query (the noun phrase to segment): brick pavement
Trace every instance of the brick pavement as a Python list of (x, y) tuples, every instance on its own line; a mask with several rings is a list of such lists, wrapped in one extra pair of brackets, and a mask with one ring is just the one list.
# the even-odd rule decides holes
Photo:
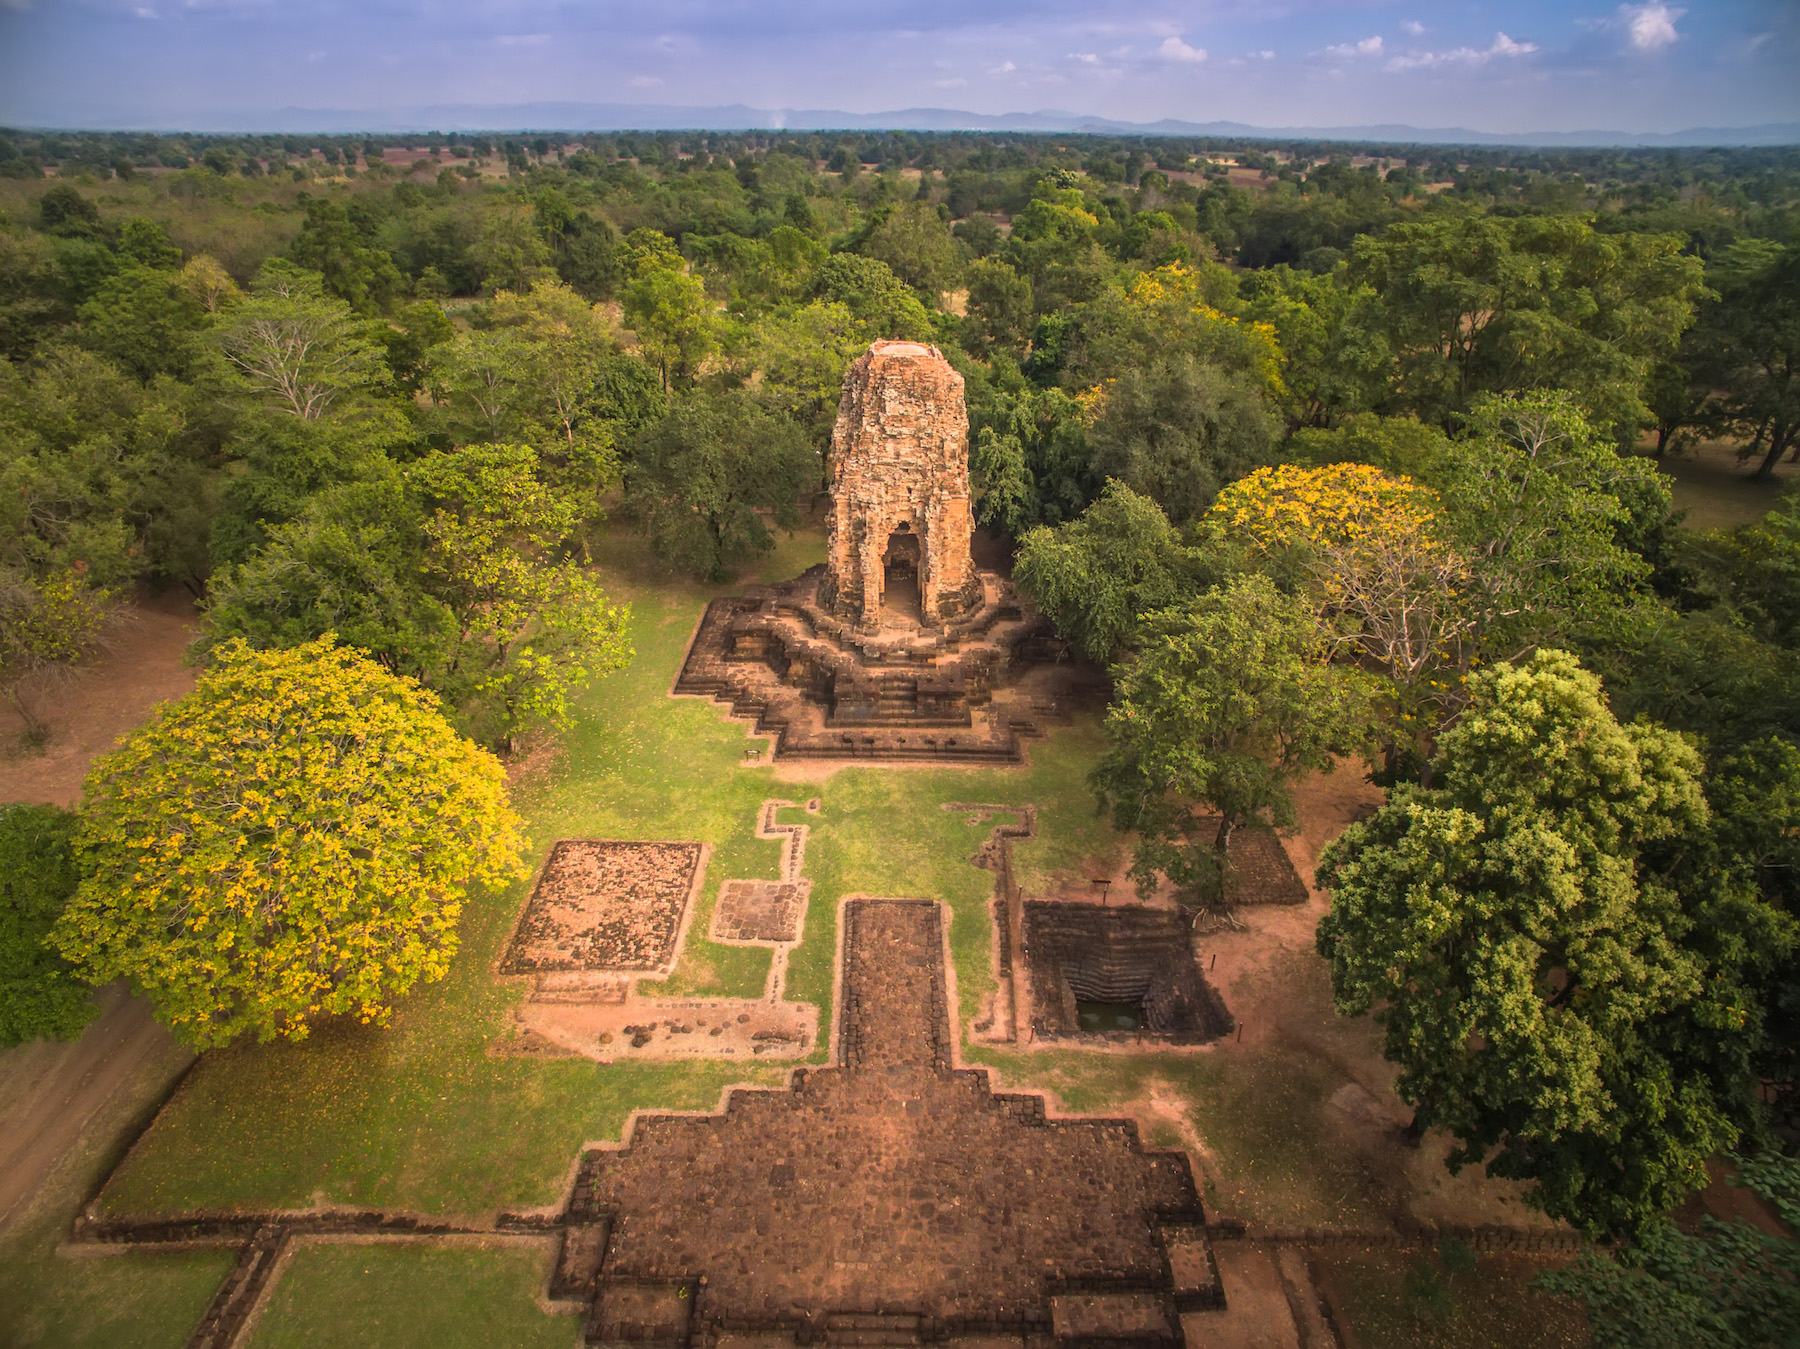
[(1131, 1120), (1047, 1120), (1041, 1096), (993, 1094), (985, 1072), (953, 1068), (940, 906), (921, 900), (857, 900), (845, 905), (839, 1067), (796, 1072), (790, 1090), (736, 1090), (719, 1116), (642, 1116), (625, 1148), (592, 1151), (584, 1157), (567, 1217), (568, 1238), (553, 1290), (561, 1296), (593, 1296), (589, 1342), (683, 1345), (710, 1342), (722, 1333), (792, 1332), (801, 1342), (909, 1343), (965, 1333), (998, 1332), (1072, 1345), (1178, 1343), (1181, 1311), (1219, 1305), (1216, 1275), (1204, 1242), (1200, 1206), (1185, 1155), (1144, 1150)]

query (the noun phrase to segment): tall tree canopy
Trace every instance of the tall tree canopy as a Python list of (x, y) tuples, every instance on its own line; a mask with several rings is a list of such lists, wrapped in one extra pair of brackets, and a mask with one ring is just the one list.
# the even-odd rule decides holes
[(1755, 1112), (1752, 1057), (1763, 1027), (1752, 972), (1793, 946), (1796, 927), (1740, 877), (1684, 867), (1684, 856), (1713, 828), (1696, 750), (1680, 736), (1649, 723), (1620, 724), (1605, 705), (1598, 680), (1564, 651), (1543, 650), (1521, 665), (1500, 664), (1475, 676), (1473, 706), (1440, 741), (1435, 788), (1400, 787), (1370, 820), (1353, 825), (1323, 853), (1317, 875), (1333, 902), (1317, 933), (1317, 950), (1330, 961), (1336, 1006), (1347, 1016), (1377, 1011), (1401, 1096), (1417, 1108), (1416, 1126), (1447, 1129), (1459, 1142), (1450, 1164), (1483, 1163), (1490, 1174), (1531, 1182), (1530, 1203), (1593, 1234), (1629, 1232), (1656, 1219), (1705, 1180), (1705, 1160), (1735, 1143)]
[(221, 648), (194, 690), (96, 762), (87, 779), (78, 848), (84, 879), (53, 931), (55, 947), (94, 983), (126, 978), (151, 998), (161, 1019), (197, 1049), (223, 1044), (239, 1036), (303, 1038), (321, 1016), (347, 1014), (378, 1023), (419, 979), (440, 979), (455, 951), (462, 903), (471, 886), (500, 886), (522, 874), (520, 822), (508, 805), (500, 763), (452, 731), (426, 692), (327, 638), (283, 651), (256, 652), (236, 642)]

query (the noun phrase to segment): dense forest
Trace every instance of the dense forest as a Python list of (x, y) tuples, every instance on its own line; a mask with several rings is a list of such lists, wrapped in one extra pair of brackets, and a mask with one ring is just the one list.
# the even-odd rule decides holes
[[(1144, 840), (1139, 867), (1215, 899), (1228, 827), (1283, 821), (1287, 780), (1332, 753), (1362, 745), (1394, 795), (1327, 858), (1339, 904), (1320, 938), (1343, 1011), (1386, 1005), (1403, 1095), (1501, 1173), (1536, 1179), (1552, 1213), (1616, 1232), (1671, 1204), (1718, 1150), (1792, 1140), (1800, 1021), (1800, 501), (1771, 489), (1764, 519), (1729, 531), (1684, 531), (1657, 459), (1725, 440), (1762, 479), (1800, 450), (1800, 150), (1525, 150), (976, 134), (663, 134), (365, 137), (198, 137), (2, 132), (0, 156), (0, 677), (33, 727), (54, 680), (102, 640), (114, 601), (135, 584), (187, 586), (207, 618), (202, 645), (292, 649), (329, 633), (433, 691), (461, 730), (503, 750), (534, 723), (560, 724), (583, 683), (626, 658), (622, 616), (587, 565), (601, 529), (633, 528), (670, 568), (725, 581), (818, 498), (842, 373), (874, 337), (932, 341), (966, 377), (977, 518), (1018, 547), (1018, 581), (1082, 653), (1115, 669), (1110, 752), (1094, 773), (1100, 799)], [(1502, 897), (1456, 941), (1438, 942), (1380, 906), (1429, 857), (1467, 893)], [(1526, 991), (1532, 1023), (1476, 1071), (1468, 1026), (1435, 1023), (1421, 988)], [(1477, 857), (1460, 822), (1493, 814), (1517, 832)], [(1495, 918), (1527, 872), (1559, 903)], [(1515, 950), (1535, 943), (1519, 970), (1473, 969), (1471, 952)], [(1222, 808), (1218, 840), (1193, 835), (1192, 799)], [(1596, 1179), (1585, 1148), (1629, 1156), (1622, 1176)]]

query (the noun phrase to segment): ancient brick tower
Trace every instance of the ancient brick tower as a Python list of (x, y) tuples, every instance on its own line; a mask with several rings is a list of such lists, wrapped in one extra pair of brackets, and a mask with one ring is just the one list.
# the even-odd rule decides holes
[(890, 582), (909, 590), (915, 582), (920, 621), (935, 626), (980, 604), (982, 591), (970, 554), (971, 530), (964, 381), (935, 347), (904, 341), (875, 341), (846, 373), (832, 443), (833, 504), (827, 530), (827, 571), (820, 595), (839, 615), (865, 628), (877, 628)]

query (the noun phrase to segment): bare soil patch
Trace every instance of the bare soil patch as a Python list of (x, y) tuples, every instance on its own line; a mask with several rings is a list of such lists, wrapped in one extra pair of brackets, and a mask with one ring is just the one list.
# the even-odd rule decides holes
[[(1227, 846), (1232, 868), (1226, 890), (1234, 907), (1304, 904), (1310, 894), (1281, 838), (1274, 831), (1248, 826), (1235, 830)], [(1135, 881), (1128, 874), (1132, 858), (1129, 848), (1110, 858), (1090, 860), (1080, 871), (1056, 876), (1043, 897), (1053, 901), (1084, 902), (1098, 898), (1105, 902), (1130, 901), (1138, 898)], [(1147, 901), (1162, 908), (1176, 904), (1173, 887), (1161, 881)], [(1218, 816), (1202, 817), (1199, 836), (1208, 837), (1217, 830)]]
[(665, 970), (672, 964), (681, 920), (697, 878), (703, 848), (701, 844), (565, 840), (556, 844), (530, 897), (502, 969), (509, 974), (604, 970), (637, 971)]
[(199, 621), (190, 598), (178, 590), (127, 605), (126, 620), (110, 648), (43, 708), (51, 727), (48, 742), (36, 749), (21, 745), (24, 725), (11, 707), (0, 703), (0, 800), (75, 806), (80, 797), (83, 781), (94, 758), (142, 723), (160, 703), (181, 697), (193, 688), (198, 671), (183, 664), (183, 656), (196, 635)]

